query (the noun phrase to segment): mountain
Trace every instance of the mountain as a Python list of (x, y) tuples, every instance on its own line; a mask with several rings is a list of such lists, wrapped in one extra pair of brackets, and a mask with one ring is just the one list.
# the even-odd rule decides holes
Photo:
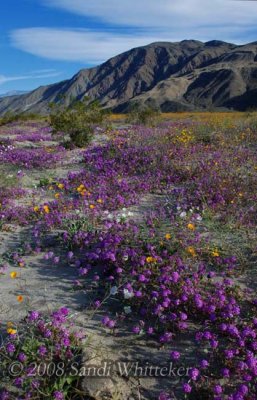
[(129, 110), (133, 104), (158, 106), (163, 111), (198, 110), (211, 109), (228, 109), (245, 110), (249, 108), (257, 107), (257, 42), (244, 45), (237, 45), (216, 40), (204, 43), (196, 40), (186, 40), (179, 42), (159, 42), (136, 48), (116, 56), (102, 64), (93, 68), (83, 69), (70, 79), (47, 86), (43, 86), (31, 92), (22, 95), (7, 97), (0, 99), (0, 115), (7, 111), (22, 112), (26, 111), (31, 112), (47, 113), (49, 102), (57, 102), (64, 94), (67, 104), (74, 98), (81, 99), (85, 96), (89, 96), (92, 100), (98, 99), (104, 107), (111, 108), (117, 112), (123, 112)]
[(28, 91), (14, 90), (13, 91), (5, 92), (7, 93), (0, 94), (0, 98), (13, 96), (20, 95), (27, 93), (28, 93)]

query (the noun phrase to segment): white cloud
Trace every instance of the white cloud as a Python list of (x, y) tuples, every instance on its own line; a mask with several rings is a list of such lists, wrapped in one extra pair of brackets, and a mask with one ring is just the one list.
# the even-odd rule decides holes
[[(118, 35), (108, 32), (95, 32), (83, 30), (65, 30), (45, 28), (29, 28), (13, 31), (11, 34), (11, 40), (14, 46), (29, 53), (42, 57), (58, 60), (81, 61), (88, 64), (95, 64), (104, 61), (110, 57), (134, 47), (141, 46), (158, 39), (158, 35), (156, 37), (135, 35), (131, 36), (125, 35)], [(163, 37), (159, 37), (159, 39), (166, 39)]]
[[(58, 72), (54, 69), (38, 69), (40, 70), (35, 70), (29, 72), (32, 74), (55, 74)], [(60, 74), (59, 71), (58, 74)]]
[(167, 28), (168, 30), (177, 27), (196, 27), (203, 26), (216, 27), (224, 25), (239, 26), (251, 24), (255, 24), (257, 20), (257, 2), (253, 1), (212, 0), (111, 0), (41, 0), (46, 5), (59, 8), (82, 15), (99, 18), (103, 21), (114, 24), (130, 26), (144, 27), (162, 29)]
[[(175, 42), (184, 39), (211, 40), (217, 38), (215, 27), (211, 30), (204, 27), (191, 30), (187, 29), (187, 36), (182, 30), (172, 31), (169, 35), (166, 31), (154, 32), (152, 34), (140, 33), (131, 35), (118, 33), (83, 30), (53, 29), (51, 28), (35, 28), (18, 29), (10, 33), (12, 45), (24, 51), (37, 56), (55, 60), (76, 61), (82, 62), (86, 65), (95, 65), (101, 63), (114, 56), (135, 47), (142, 46), (157, 41), (171, 41)], [(220, 30), (224, 40), (231, 41), (231, 37), (237, 34), (237, 28), (222, 27)]]
[(256, 40), (257, 12), (257, 1), (207, 0), (63, 0), (37, 0), (48, 6), (59, 8), (85, 16), (94, 17), (108, 25), (112, 29), (107, 29), (105, 24), (96, 23), (96, 30), (82, 29), (66, 29), (39, 27), (20, 29), (13, 31), (10, 35), (12, 44), (17, 48), (37, 56), (55, 60), (79, 61), (87, 65), (93, 65), (101, 63), (109, 58), (134, 47), (145, 45), (155, 41), (179, 41), (185, 39), (195, 39), (205, 41), (216, 39), (240, 44)]
[(29, 74), (24, 75), (12, 76), (0, 75), (0, 85), (4, 84), (8, 82), (14, 81), (25, 80), (35, 79), (44, 78), (56, 77), (60, 75), (60, 73), (56, 72), (55, 73), (52, 69), (53, 72), (40, 73), (40, 71), (35, 71)]

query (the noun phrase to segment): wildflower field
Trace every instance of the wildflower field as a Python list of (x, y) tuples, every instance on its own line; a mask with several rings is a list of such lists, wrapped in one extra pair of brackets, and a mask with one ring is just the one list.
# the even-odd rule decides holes
[[(120, 116), (111, 116), (112, 129), (96, 128), (93, 142), (85, 149), (65, 149), (51, 131), (46, 121), (17, 122), (0, 127), (0, 294), (0, 399), (134, 399), (257, 400), (257, 303), (256, 292), (257, 278), (257, 116), (253, 113), (213, 113), (191, 114), (182, 113), (163, 116), (155, 127), (126, 125)], [(106, 360), (112, 367), (110, 376), (87, 377), (82, 373), (88, 365), (103, 365)], [(129, 363), (130, 373), (121, 370), (120, 362)]]

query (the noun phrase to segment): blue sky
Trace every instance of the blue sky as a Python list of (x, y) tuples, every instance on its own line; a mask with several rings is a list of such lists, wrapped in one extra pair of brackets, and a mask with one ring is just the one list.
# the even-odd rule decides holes
[(70, 78), (74, 74), (80, 69), (98, 64), (115, 55), (131, 48), (157, 41), (177, 41), (185, 39), (195, 39), (205, 41), (216, 39), (228, 41), (240, 44), (257, 41), (257, 1), (209, 0), (2, 0), (0, 7), (0, 44), (1, 52), (0, 75), (0, 94), (12, 90), (31, 90), (39, 86)]

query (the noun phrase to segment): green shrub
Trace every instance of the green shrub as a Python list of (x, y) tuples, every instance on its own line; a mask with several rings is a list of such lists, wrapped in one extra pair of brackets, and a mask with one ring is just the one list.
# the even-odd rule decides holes
[(4, 116), (0, 118), (0, 126), (1, 126), (14, 122), (20, 121), (22, 122), (32, 120), (42, 119), (42, 116), (39, 115), (34, 113), (16, 113), (9, 111), (3, 115)]
[(140, 108), (137, 104), (131, 110), (128, 115), (127, 122), (133, 124), (139, 124), (151, 126), (155, 126), (159, 121), (160, 113), (160, 111), (156, 109), (149, 106), (144, 108)]
[(195, 129), (195, 141), (198, 143), (203, 143), (208, 144), (212, 143), (215, 139), (216, 131), (215, 133), (215, 128), (210, 124), (199, 124)]
[(102, 125), (105, 119), (105, 113), (98, 102), (92, 102), (90, 103), (88, 98), (86, 98), (82, 101), (75, 101), (68, 107), (61, 103), (52, 105), (51, 106), (52, 111), (50, 115), (50, 124), (53, 130), (53, 134), (63, 134), (63, 136), (68, 135), (72, 144), (78, 147), (83, 147), (89, 144), (92, 139), (95, 125)]

